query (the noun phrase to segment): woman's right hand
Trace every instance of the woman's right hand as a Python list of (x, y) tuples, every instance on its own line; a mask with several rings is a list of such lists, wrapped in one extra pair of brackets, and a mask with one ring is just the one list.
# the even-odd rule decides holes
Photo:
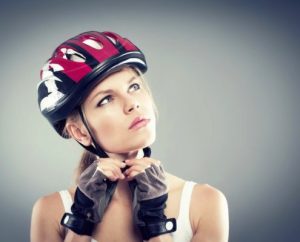
[[(101, 221), (105, 211), (113, 195), (117, 184), (117, 180), (125, 178), (121, 170), (127, 165), (120, 161), (109, 158), (102, 158), (95, 161), (83, 171), (79, 178), (78, 186), (75, 192), (74, 198), (74, 202), (71, 208), (72, 215), (66, 213), (62, 219), (61, 224), (79, 234), (91, 235), (95, 225)], [(75, 226), (72, 222), (73, 219), (75, 222)]]
[[(104, 212), (110, 201), (114, 191), (117, 184), (116, 180), (125, 178), (121, 171), (121, 168), (125, 167), (126, 164), (117, 160), (109, 158), (102, 158), (95, 161), (88, 167), (82, 173), (79, 178), (78, 186), (77, 190), (79, 190), (78, 194), (75, 193), (74, 203), (78, 201), (81, 207), (89, 208), (86, 214), (87, 218), (95, 223), (100, 222), (103, 216)], [(82, 202), (83, 199), (76, 200), (76, 196), (79, 195), (82, 199), (85, 194), (87, 202)], [(88, 199), (90, 200), (88, 203)]]
[(115, 181), (119, 179), (124, 179), (125, 177), (122, 172), (121, 169), (124, 169), (126, 165), (124, 162), (110, 158), (101, 158), (100, 160), (99, 158), (97, 165), (97, 169), (101, 172), (111, 181)]

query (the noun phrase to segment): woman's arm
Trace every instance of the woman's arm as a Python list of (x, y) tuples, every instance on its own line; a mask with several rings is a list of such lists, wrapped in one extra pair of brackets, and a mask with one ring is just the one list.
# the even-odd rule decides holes
[(173, 242), (173, 240), (170, 234), (163, 234), (165, 235), (161, 235), (156, 237), (151, 238), (148, 242)]
[(55, 194), (43, 197), (36, 201), (33, 207), (31, 222), (31, 230), (30, 232), (31, 242), (41, 242), (41, 241), (45, 242), (49, 241), (50, 242), (62, 242), (63, 240), (61, 237), (59, 225), (56, 219), (56, 217), (58, 210), (57, 204), (59, 204), (56, 198)]
[(91, 236), (82, 236), (78, 235), (69, 229), (64, 240), (62, 237), (62, 231), (60, 231), (60, 226), (59, 222), (61, 217), (64, 212), (63, 207), (59, 207), (61, 203), (57, 193), (53, 194), (41, 198), (34, 204), (32, 213), (31, 226), (31, 242), (42, 242), (40, 241), (47, 242), (91, 242)]
[(93, 239), (89, 236), (83, 235), (79, 235), (70, 230), (69, 230), (64, 241), (65, 242), (91, 242), (91, 239)]
[(229, 232), (229, 222), (228, 207), (226, 198), (222, 192), (211, 186), (207, 185), (196, 185), (193, 194), (192, 198), (190, 215), (192, 219), (192, 225), (195, 232), (191, 242), (228, 242)]

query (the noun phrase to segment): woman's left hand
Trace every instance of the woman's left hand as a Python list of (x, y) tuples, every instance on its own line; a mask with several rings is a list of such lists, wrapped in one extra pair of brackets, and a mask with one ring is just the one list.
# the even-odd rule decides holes
[(137, 175), (140, 173), (145, 172), (145, 170), (151, 166), (152, 165), (160, 166), (161, 162), (158, 160), (152, 158), (146, 157), (139, 159), (133, 159), (125, 160), (125, 162), (128, 167), (124, 173), (125, 176), (128, 181), (132, 180)]
[(129, 184), (133, 184), (135, 188), (133, 194), (135, 197), (136, 204), (134, 204), (134, 221), (140, 230), (143, 238), (145, 240), (167, 233), (174, 232), (176, 229), (176, 219), (167, 219), (164, 213), (168, 196), (168, 192), (165, 174), (164, 170), (159, 161), (152, 158), (144, 157), (145, 158), (138, 159), (126, 160), (125, 162), (129, 168), (124, 173), (125, 177), (129, 180)]
[(143, 157), (145, 158), (126, 160), (125, 162), (129, 168), (124, 172), (124, 174), (129, 183), (135, 183), (137, 188), (137, 200), (138, 202), (155, 198), (159, 197), (159, 196), (167, 194), (167, 185), (166, 180), (165, 173), (160, 161), (149, 157)]

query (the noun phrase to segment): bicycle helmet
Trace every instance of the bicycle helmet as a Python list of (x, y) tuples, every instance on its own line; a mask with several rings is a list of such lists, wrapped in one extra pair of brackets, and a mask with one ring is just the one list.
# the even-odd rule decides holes
[(133, 66), (138, 69), (143, 73), (146, 72), (147, 68), (145, 57), (141, 50), (129, 40), (113, 32), (101, 32), (91, 31), (82, 33), (74, 37), (69, 39), (58, 46), (43, 67), (40, 73), (41, 80), (38, 85), (38, 101), (40, 110), (59, 134), (63, 137), (63, 130), (65, 126), (66, 119), (71, 112), (80, 105), (91, 89), (104, 78), (115, 70), (125, 65)]

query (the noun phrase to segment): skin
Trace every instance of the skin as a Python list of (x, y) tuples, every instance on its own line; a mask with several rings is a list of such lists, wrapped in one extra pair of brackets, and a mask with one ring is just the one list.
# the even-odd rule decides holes
[[(119, 181), (115, 192), (102, 220), (95, 229), (93, 236), (97, 241), (143, 241), (133, 223), (132, 208), (132, 196), (128, 186), (128, 181), (144, 170), (151, 164), (160, 164), (160, 161), (154, 158), (143, 158), (142, 148), (149, 146), (155, 141), (156, 128), (156, 121), (152, 99), (139, 77), (132, 69), (125, 68), (120, 71), (110, 75), (96, 86), (87, 97), (82, 106), (89, 125), (97, 141), (108, 154), (110, 158), (99, 159), (98, 168), (112, 181)], [(229, 223), (227, 202), (223, 193), (217, 189), (207, 184), (196, 184), (193, 190), (189, 214), (193, 235), (192, 242), (223, 242), (228, 241), (229, 231)], [(60, 224), (60, 220), (65, 211), (59, 193), (54, 193), (38, 199), (33, 208), (31, 226), (31, 242), (49, 241), (54, 242), (71, 241), (86, 242), (92, 239), (87, 236), (79, 236), (71, 231), (67, 232)], [(166, 172), (166, 178), (169, 191), (165, 215), (169, 218), (178, 216), (182, 189), (185, 181), (178, 177)], [(66, 127), (69, 133), (75, 139), (85, 145), (90, 145), (92, 141), (88, 131), (80, 120), (67, 121)], [(151, 120), (146, 126), (136, 129), (129, 129), (131, 122), (139, 115)], [(149, 239), (153, 242), (169, 242), (173, 241), (169, 233)], [(125, 166), (123, 160), (130, 167), (123, 174), (120, 169)], [(73, 197), (76, 187), (70, 187), (69, 191)], [(106, 90), (111, 90), (105, 93), (99, 93)]]

